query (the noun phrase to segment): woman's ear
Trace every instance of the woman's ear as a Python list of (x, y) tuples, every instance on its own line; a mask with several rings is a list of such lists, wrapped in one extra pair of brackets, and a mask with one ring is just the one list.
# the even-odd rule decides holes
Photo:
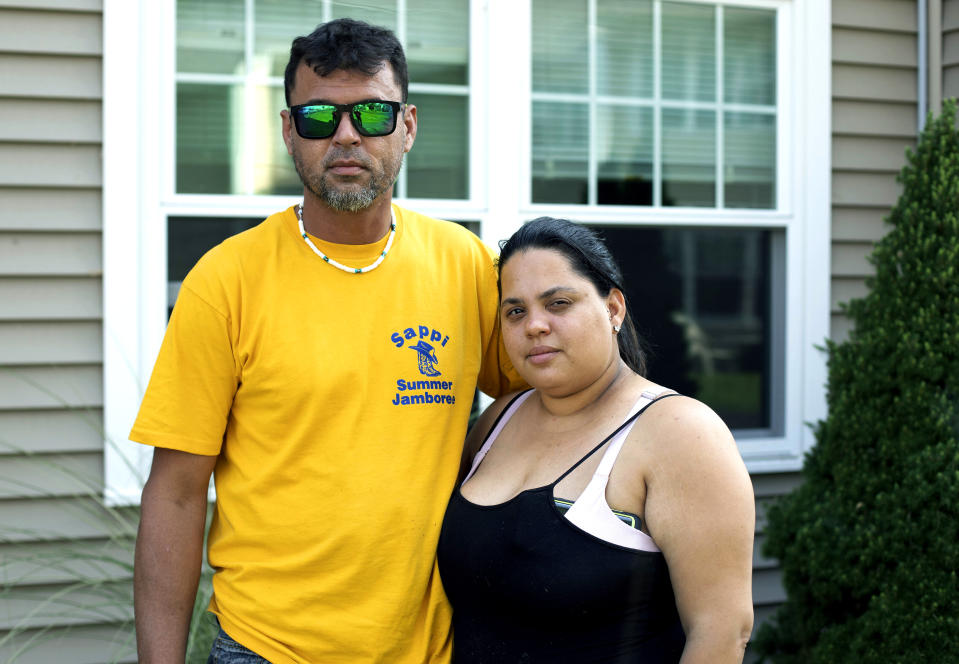
[(626, 315), (626, 306), (625, 297), (620, 289), (613, 287), (610, 291), (606, 298), (606, 305), (610, 315), (611, 323), (616, 326), (621, 326)]

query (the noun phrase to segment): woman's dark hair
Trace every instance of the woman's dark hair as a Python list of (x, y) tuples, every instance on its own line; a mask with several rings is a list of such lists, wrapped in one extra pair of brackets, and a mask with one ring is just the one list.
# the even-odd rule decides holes
[(406, 103), (408, 95), (408, 71), (405, 55), (401, 44), (392, 31), (357, 20), (342, 18), (319, 25), (311, 34), (294, 39), (284, 77), (286, 104), (290, 105), (291, 92), (294, 86), (296, 72), (301, 61), (312, 67), (317, 75), (326, 76), (338, 70), (361, 72), (369, 76), (375, 76), (386, 63), (390, 64), (396, 82), (400, 88), (402, 97), (399, 101)]
[[(565, 256), (574, 271), (591, 282), (602, 297), (606, 297), (614, 287), (625, 295), (620, 269), (600, 236), (591, 229), (568, 220), (549, 217), (540, 217), (524, 224), (508, 239), (500, 242), (500, 255), (497, 263), (498, 275), (498, 286), (502, 297), (501, 278), (502, 268), (515, 253), (530, 249), (548, 249), (556, 251)], [(637, 374), (646, 376), (646, 358), (642, 342), (631, 319), (628, 306), (617, 339), (621, 359)]]

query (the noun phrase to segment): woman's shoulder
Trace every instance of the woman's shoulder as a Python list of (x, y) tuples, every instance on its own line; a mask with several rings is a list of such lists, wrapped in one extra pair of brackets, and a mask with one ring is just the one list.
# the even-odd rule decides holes
[(641, 426), (635, 427), (630, 436), (640, 440), (639, 444), (646, 453), (657, 456), (662, 455), (668, 457), (673, 464), (686, 458), (700, 462), (705, 458), (734, 455), (738, 458), (739, 453), (731, 432), (723, 420), (706, 404), (694, 398), (667, 390), (651, 403), (641, 417)]

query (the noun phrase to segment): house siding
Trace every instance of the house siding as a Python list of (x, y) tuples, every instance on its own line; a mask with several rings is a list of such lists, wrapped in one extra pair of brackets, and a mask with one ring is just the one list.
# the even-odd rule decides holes
[(959, 0), (942, 0), (942, 91), (943, 97), (959, 97)]
[[(97, 497), (103, 482), (102, 401), (102, 262), (101, 257), (102, 9), (100, 0), (0, 1), (0, 468), (0, 563), (4, 577), (0, 605), (0, 661), (9, 661), (25, 644), (30, 644), (15, 661), (25, 663), (65, 662), (90, 663), (135, 661), (130, 615), (130, 541), (122, 539), (135, 522), (135, 513), (106, 511)], [(84, 590), (69, 590), (78, 575), (97, 583)]]
[(831, 339), (840, 341), (848, 337), (850, 324), (840, 305), (866, 293), (865, 279), (875, 272), (867, 259), (875, 243), (888, 229), (884, 219), (902, 191), (895, 178), (905, 162), (905, 149), (915, 146), (917, 126), (917, 5), (915, 0), (833, 0), (832, 69), (832, 188)]

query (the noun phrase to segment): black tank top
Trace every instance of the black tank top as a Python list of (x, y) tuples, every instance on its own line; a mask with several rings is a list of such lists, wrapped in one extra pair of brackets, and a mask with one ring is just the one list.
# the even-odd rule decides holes
[[(447, 507), (438, 546), (438, 560), (442, 583), (453, 608), (453, 664), (547, 664), (608, 662), (638, 664), (675, 664), (680, 659), (685, 642), (663, 553), (636, 550), (609, 543), (583, 531), (564, 518), (554, 504), (553, 490), (556, 484), (612, 438), (616, 431), (550, 485), (525, 491), (500, 505), (484, 506), (468, 502), (456, 488)], [(617, 432), (641, 414), (645, 408), (624, 422)]]

